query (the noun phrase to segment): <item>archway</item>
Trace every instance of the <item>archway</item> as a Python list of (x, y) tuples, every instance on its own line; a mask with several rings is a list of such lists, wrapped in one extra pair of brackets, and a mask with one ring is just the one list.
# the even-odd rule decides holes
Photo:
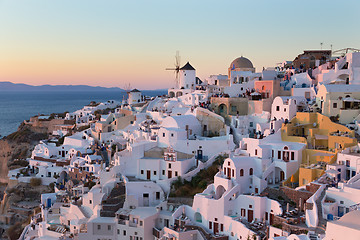
[(175, 97), (175, 93), (171, 91), (169, 93), (169, 97), (171, 98)]
[(349, 74), (342, 74), (338, 76), (338, 79), (344, 80), (346, 84), (349, 84)]
[(176, 93), (176, 97), (179, 97), (183, 95), (184, 94), (180, 91)]
[(226, 191), (224, 187), (221, 185), (219, 185), (216, 189), (216, 194), (215, 199), (220, 199), (225, 192)]
[(201, 223), (202, 221), (202, 217), (200, 213), (198, 212), (196, 212), (194, 216), (195, 221)]
[(224, 104), (220, 104), (219, 107), (219, 111), (220, 115), (227, 115), (227, 106)]

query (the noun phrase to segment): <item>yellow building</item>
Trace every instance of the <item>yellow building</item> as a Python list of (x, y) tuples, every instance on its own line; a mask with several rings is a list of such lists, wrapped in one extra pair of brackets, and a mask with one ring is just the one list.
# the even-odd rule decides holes
[(356, 145), (357, 141), (355, 137), (355, 132), (342, 125), (334, 123), (327, 117), (318, 113), (314, 113), (298, 112), (291, 122), (282, 126), (281, 132), (283, 141), (307, 143), (307, 148), (303, 156), (302, 163), (299, 170), (299, 177), (295, 176), (295, 179), (299, 179), (299, 186), (304, 185), (320, 177), (324, 172), (326, 164), (333, 164), (336, 160), (336, 153), (340, 150)]

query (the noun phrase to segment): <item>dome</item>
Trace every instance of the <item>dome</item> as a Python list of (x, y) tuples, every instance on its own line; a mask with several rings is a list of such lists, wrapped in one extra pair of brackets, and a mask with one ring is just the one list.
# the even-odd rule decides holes
[(232, 61), (231, 65), (230, 66), (231, 69), (242, 68), (253, 68), (253, 66), (252, 62), (248, 59), (244, 57), (239, 57)]

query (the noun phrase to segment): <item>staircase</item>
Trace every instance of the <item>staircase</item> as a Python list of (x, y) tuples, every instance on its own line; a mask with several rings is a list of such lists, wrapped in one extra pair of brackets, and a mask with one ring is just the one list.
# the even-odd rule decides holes
[(125, 201), (125, 194), (126, 192), (125, 183), (121, 182), (116, 185), (112, 190), (107, 199), (102, 202), (102, 208), (100, 211), (100, 216), (103, 217), (115, 217), (115, 213), (122, 207)]
[(313, 233), (309, 233), (309, 236), (310, 240), (318, 240), (318, 235)]
[(315, 233), (320, 234), (324, 234), (325, 232), (327, 222), (328, 221), (323, 218), (322, 207), (322, 206), (321, 202), (324, 197), (326, 192), (326, 187), (322, 192), (320, 196), (316, 201), (317, 210), (318, 218), (318, 225), (315, 230)]

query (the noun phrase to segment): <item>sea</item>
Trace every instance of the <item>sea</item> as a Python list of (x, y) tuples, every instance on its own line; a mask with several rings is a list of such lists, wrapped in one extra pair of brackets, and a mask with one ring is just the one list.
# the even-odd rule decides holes
[[(8, 135), (16, 131), (18, 127), (24, 120), (28, 120), (33, 116), (40, 114), (48, 115), (52, 113), (62, 113), (66, 111), (73, 112), (80, 109), (92, 101), (103, 102), (110, 100), (114, 100), (121, 101), (127, 98), (126, 93), (122, 91), (55, 91), (48, 92), (44, 91), (31, 91), (27, 92), (23, 91), (0, 91), (0, 138)], [(153, 97), (166, 94), (166, 90), (148, 90), (143, 92), (144, 95)]]

